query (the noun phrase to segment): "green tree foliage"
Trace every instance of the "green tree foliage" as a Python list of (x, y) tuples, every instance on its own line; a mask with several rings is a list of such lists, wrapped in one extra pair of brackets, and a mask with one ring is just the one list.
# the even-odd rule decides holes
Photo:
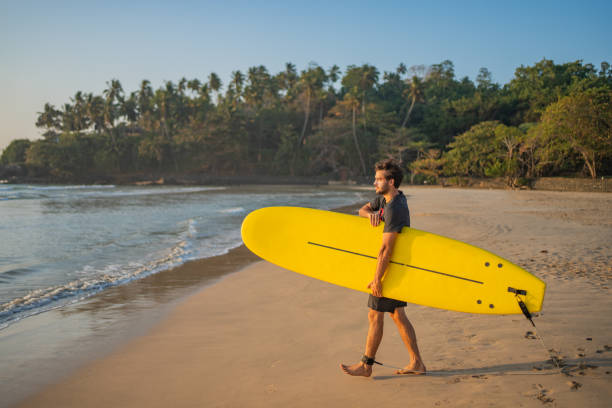
[(3, 151), (0, 157), (0, 164), (2, 165), (21, 164), (25, 163), (26, 153), (31, 144), (30, 140), (24, 139), (17, 139), (12, 141)]
[(444, 174), (451, 176), (488, 177), (504, 177), (509, 185), (513, 186), (519, 184), (519, 180), (534, 172), (528, 167), (535, 164), (530, 156), (533, 151), (529, 149), (528, 135), (525, 130), (517, 127), (507, 126), (496, 121), (487, 121), (475, 125), (459, 136), (449, 145), (449, 150), (443, 155)]
[(581, 156), (590, 176), (594, 179), (597, 175), (597, 168), (601, 166), (603, 160), (612, 160), (612, 90), (597, 88), (565, 97), (547, 107), (542, 117), (542, 125), (550, 139), (556, 139), (569, 146)]
[(604, 69), (606, 62), (602, 63), (602, 70), (599, 76), (593, 64), (584, 64), (580, 61), (571, 62), (563, 64), (556, 64), (551, 60), (544, 59), (532, 66), (526, 67), (522, 66), (516, 69), (515, 76), (506, 87), (505, 91), (515, 99), (517, 104), (514, 119), (515, 123), (533, 122), (538, 121), (548, 105), (555, 102), (560, 98), (568, 95), (574, 91), (582, 91), (594, 87), (606, 86), (609, 90), (611, 85), (610, 76)]
[(419, 177), (425, 182), (437, 183), (439, 176), (443, 173), (446, 162), (446, 158), (440, 157), (441, 151), (437, 149), (429, 149), (425, 150), (421, 150), (421, 157), (412, 163), (410, 167), (412, 171), (411, 176), (411, 182), (414, 182), (415, 177)]
[(501, 152), (500, 146), (497, 145), (495, 131), (499, 123), (494, 121), (480, 123), (475, 125), (466, 132), (456, 137), (454, 141), (448, 145), (450, 149), (445, 156), (446, 160), (445, 172), (449, 175), (455, 175), (481, 177), (492, 175), (497, 176), (498, 170), (502, 165), (499, 159)]
[(513, 185), (521, 179), (547, 175), (587, 173), (593, 176), (612, 172), (610, 145), (610, 92), (612, 88), (612, 70), (604, 60), (598, 69), (581, 61), (560, 64), (544, 59), (531, 66), (517, 68), (513, 79), (503, 87), (494, 82), (492, 73), (482, 67), (473, 83), (468, 77), (457, 78), (451, 60), (428, 66), (399, 64), (394, 71), (381, 73), (373, 64), (350, 65), (342, 72), (337, 65), (325, 68), (313, 63), (300, 71), (290, 62), (279, 73), (270, 73), (263, 64), (232, 73), (225, 86), (217, 74), (209, 73), (204, 80), (196, 78), (168, 81), (156, 89), (145, 79), (133, 92), (125, 91), (119, 80), (110, 79), (101, 95), (77, 91), (69, 101), (58, 107), (46, 103), (36, 120), (44, 138), (30, 143), (14, 141), (3, 153), (2, 163), (24, 161), (30, 173), (65, 180), (81, 180), (137, 172), (203, 172), (215, 174), (262, 174), (327, 175), (340, 178), (364, 177), (377, 159), (395, 157), (416, 181), (427, 179), (433, 181), (442, 174), (453, 176), (504, 177)]

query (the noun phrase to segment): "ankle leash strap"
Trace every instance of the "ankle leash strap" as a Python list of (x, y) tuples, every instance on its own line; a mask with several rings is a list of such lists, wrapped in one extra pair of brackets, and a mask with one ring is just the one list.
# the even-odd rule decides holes
[(361, 359), (361, 363), (362, 362), (366, 364), (371, 366), (376, 362), (374, 358), (369, 357), (365, 355), (363, 355)]

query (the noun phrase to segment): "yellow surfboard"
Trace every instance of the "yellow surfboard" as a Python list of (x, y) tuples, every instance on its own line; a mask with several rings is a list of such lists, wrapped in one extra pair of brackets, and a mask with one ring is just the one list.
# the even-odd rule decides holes
[[(517, 298), (523, 301), (531, 313), (541, 311), (546, 286), (544, 282), (527, 271), (492, 253), (460, 241), (404, 226), (397, 239), (390, 264), (383, 279), (383, 296), (421, 305), (463, 312), (489, 314), (521, 314)], [(374, 229), (367, 218), (321, 210), (293, 207), (268, 207), (251, 212), (243, 221), (241, 232), (245, 245), (259, 257), (287, 269), (337, 285), (368, 293), (367, 284), (373, 279), (378, 255), (382, 240), (383, 223)]]

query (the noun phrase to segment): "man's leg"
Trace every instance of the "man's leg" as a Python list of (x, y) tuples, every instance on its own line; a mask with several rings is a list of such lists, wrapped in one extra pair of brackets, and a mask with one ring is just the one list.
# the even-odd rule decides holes
[(403, 307), (398, 307), (391, 315), (399, 330), (401, 337), (405, 344), (409, 352), (411, 359), (411, 363), (402, 370), (397, 370), (396, 374), (418, 374), (413, 371), (415, 371), (424, 373), (427, 369), (422, 361), (419, 351), (415, 332), (413, 327), (409, 321), (406, 315)]
[[(371, 358), (375, 358), (376, 353), (382, 339), (384, 322), (384, 313), (370, 309), (368, 314), (369, 322), (369, 328), (366, 342), (365, 355)], [(347, 366), (343, 364), (340, 364), (341, 369), (347, 374), (357, 376), (363, 376), (370, 377), (373, 367), (363, 362), (360, 362), (351, 366)]]

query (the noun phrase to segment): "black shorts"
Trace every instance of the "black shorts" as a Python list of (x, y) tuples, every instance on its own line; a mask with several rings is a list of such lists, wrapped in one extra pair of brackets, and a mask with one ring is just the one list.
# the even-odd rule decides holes
[(376, 297), (370, 294), (368, 301), (368, 307), (376, 311), (393, 313), (397, 307), (403, 307), (408, 306), (406, 302), (388, 298), (384, 297)]

